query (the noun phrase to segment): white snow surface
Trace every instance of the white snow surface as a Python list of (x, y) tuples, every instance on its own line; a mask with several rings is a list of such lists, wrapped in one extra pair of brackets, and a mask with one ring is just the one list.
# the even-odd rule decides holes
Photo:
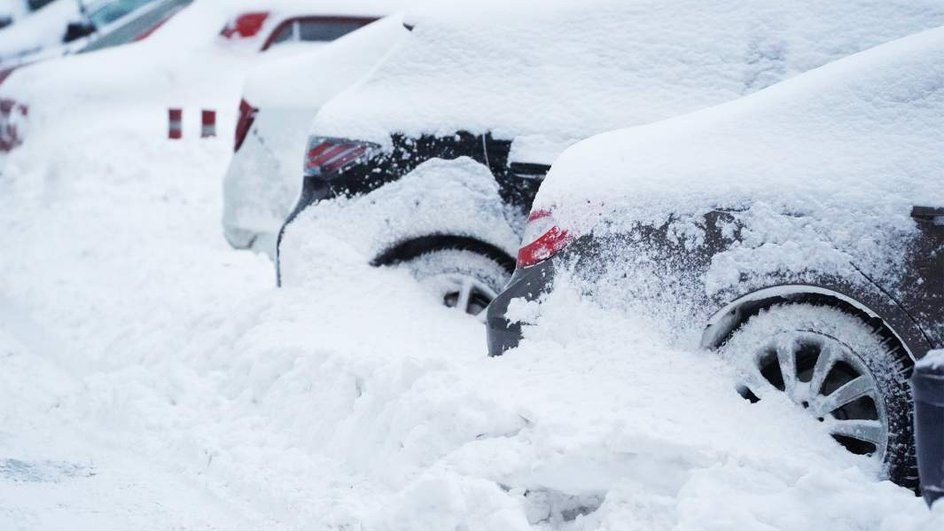
[(47, 48), (61, 47), (68, 23), (79, 19), (78, 3), (74, 0), (56, 0), (40, 9), (18, 20), (13, 24), (0, 30), (0, 64), (6, 63), (18, 56), (32, 53)]
[(300, 55), (268, 62), (253, 69), (248, 75), (244, 90), (244, 98), (258, 108), (276, 107), (281, 108), (316, 109), (332, 96), (366, 75), (376, 63), (400, 41), (408, 32), (403, 26), (403, 15), (393, 15), (378, 21), (327, 44), (314, 43), (314, 49)]
[[(518, 2), (487, 2), (417, 11), (412, 34), (367, 81), (336, 98), (321, 110), (312, 129), (316, 134), (370, 140), (387, 145), (391, 131), (409, 134), (493, 131), (499, 137), (545, 135), (565, 144), (608, 130), (651, 122), (730, 100), (862, 49), (944, 23), (944, 3), (927, 0), (844, 0), (836, 2), (757, 0), (733, 3), (725, 0), (594, 0), (588, 2), (523, 0)], [(543, 149), (534, 156), (554, 156)]]
[[(556, 291), (543, 305), (539, 325), (519, 349), (502, 358), (487, 359), (481, 323), (444, 308), (403, 270), (367, 267), (367, 258), (343, 230), (322, 233), (326, 259), (300, 265), (318, 284), (274, 289), (271, 262), (255, 254), (230, 250), (219, 233), (220, 183), (231, 149), (230, 138), (168, 142), (143, 120), (128, 122), (126, 112), (95, 114), (80, 106), (72, 117), (31, 136), (2, 163), (0, 187), (0, 529), (317, 529), (808, 530), (933, 531), (944, 527), (944, 504), (929, 512), (922, 501), (900, 487), (870, 479), (869, 462), (845, 454), (811, 418), (775, 398), (753, 406), (734, 393), (732, 371), (710, 353), (670, 348), (647, 320), (606, 313), (567, 288)], [(484, 197), (493, 192), (484, 179), (459, 179), (484, 171), (469, 160), (419, 168), (407, 184), (435, 171), (447, 173)]]

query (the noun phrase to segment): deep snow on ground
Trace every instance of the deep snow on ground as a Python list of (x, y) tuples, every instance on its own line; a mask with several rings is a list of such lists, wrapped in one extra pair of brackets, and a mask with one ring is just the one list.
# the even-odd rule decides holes
[(149, 134), (108, 133), (105, 119), (93, 139), (72, 128), (35, 135), (6, 161), (0, 180), (0, 470), (0, 528), (369, 529), (938, 529), (944, 519), (943, 506), (932, 517), (919, 499), (889, 483), (869, 480), (862, 462), (845, 455), (809, 420), (782, 401), (751, 405), (737, 397), (727, 370), (708, 353), (669, 350), (646, 322), (604, 313), (562, 289), (544, 308), (544, 325), (519, 349), (500, 359), (486, 359), (480, 323), (441, 307), (403, 271), (370, 269), (356, 252), (339, 252), (336, 261), (310, 264), (324, 282), (314, 288), (274, 290), (271, 264), (262, 257), (227, 249), (219, 229), (220, 181), (229, 148), (228, 139), (171, 143)]

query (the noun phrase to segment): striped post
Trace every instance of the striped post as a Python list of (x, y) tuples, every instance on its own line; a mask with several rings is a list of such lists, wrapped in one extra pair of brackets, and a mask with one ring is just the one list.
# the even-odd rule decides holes
[(169, 124), (168, 135), (169, 139), (182, 139), (182, 109), (176, 108), (169, 108), (168, 113)]
[(202, 127), (201, 130), (201, 138), (216, 137), (216, 111), (212, 110), (203, 110), (201, 120)]

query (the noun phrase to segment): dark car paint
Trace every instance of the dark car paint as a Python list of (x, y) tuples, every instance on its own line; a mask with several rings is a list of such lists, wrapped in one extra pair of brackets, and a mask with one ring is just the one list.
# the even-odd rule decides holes
[[(705, 346), (713, 347), (724, 341), (731, 329), (761, 308), (779, 300), (802, 299), (845, 306), (848, 311), (861, 312), (867, 320), (877, 316), (888, 330), (898, 337), (914, 358), (921, 358), (929, 349), (944, 346), (944, 226), (933, 215), (929, 219), (916, 216), (919, 229), (906, 257), (907, 266), (898, 279), (893, 296), (890, 287), (879, 285), (855, 267), (853, 273), (840, 277), (813, 271), (789, 271), (772, 274), (746, 275), (733, 287), (710, 297), (701, 289), (689, 289), (686, 294), (693, 318), (704, 325), (718, 320), (720, 311), (739, 311), (738, 316), (705, 337), (713, 337)], [(707, 270), (713, 256), (727, 249), (741, 238), (739, 229), (726, 234), (721, 228), (721, 222), (732, 222), (732, 212), (714, 211), (704, 217), (705, 240), (696, 253), (668, 237), (668, 222), (660, 227), (637, 226), (632, 235), (622, 234), (601, 238), (588, 235), (577, 239), (558, 255), (543, 263), (516, 271), (505, 291), (494, 300), (488, 310), (487, 323), (489, 354), (494, 356), (518, 345), (521, 338), (521, 326), (505, 319), (509, 302), (516, 297), (534, 301), (553, 287), (554, 271), (558, 268), (573, 269), (591, 277), (609, 261), (622, 260), (628, 264), (631, 250), (635, 247), (661, 269), (659, 277), (666, 279), (667, 289), (677, 277), (700, 278)], [(769, 297), (755, 297), (751, 294), (762, 294), (766, 291), (780, 293)], [(731, 304), (743, 300), (743, 305)]]

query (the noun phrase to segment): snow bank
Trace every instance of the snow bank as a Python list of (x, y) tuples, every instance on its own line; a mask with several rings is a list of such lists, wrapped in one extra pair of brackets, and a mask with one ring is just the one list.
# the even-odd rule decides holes
[(318, 134), (389, 143), (389, 132), (398, 131), (408, 134), (492, 131), (503, 138), (541, 134), (566, 144), (599, 132), (654, 121), (730, 100), (862, 49), (944, 23), (944, 7), (937, 1), (844, 0), (840, 2), (752, 0), (735, 5), (723, 0), (652, 0), (571, 2), (522, 1), (444, 7), (414, 14), (417, 24), (412, 34), (367, 81), (331, 102), (320, 113), (313, 127)]

